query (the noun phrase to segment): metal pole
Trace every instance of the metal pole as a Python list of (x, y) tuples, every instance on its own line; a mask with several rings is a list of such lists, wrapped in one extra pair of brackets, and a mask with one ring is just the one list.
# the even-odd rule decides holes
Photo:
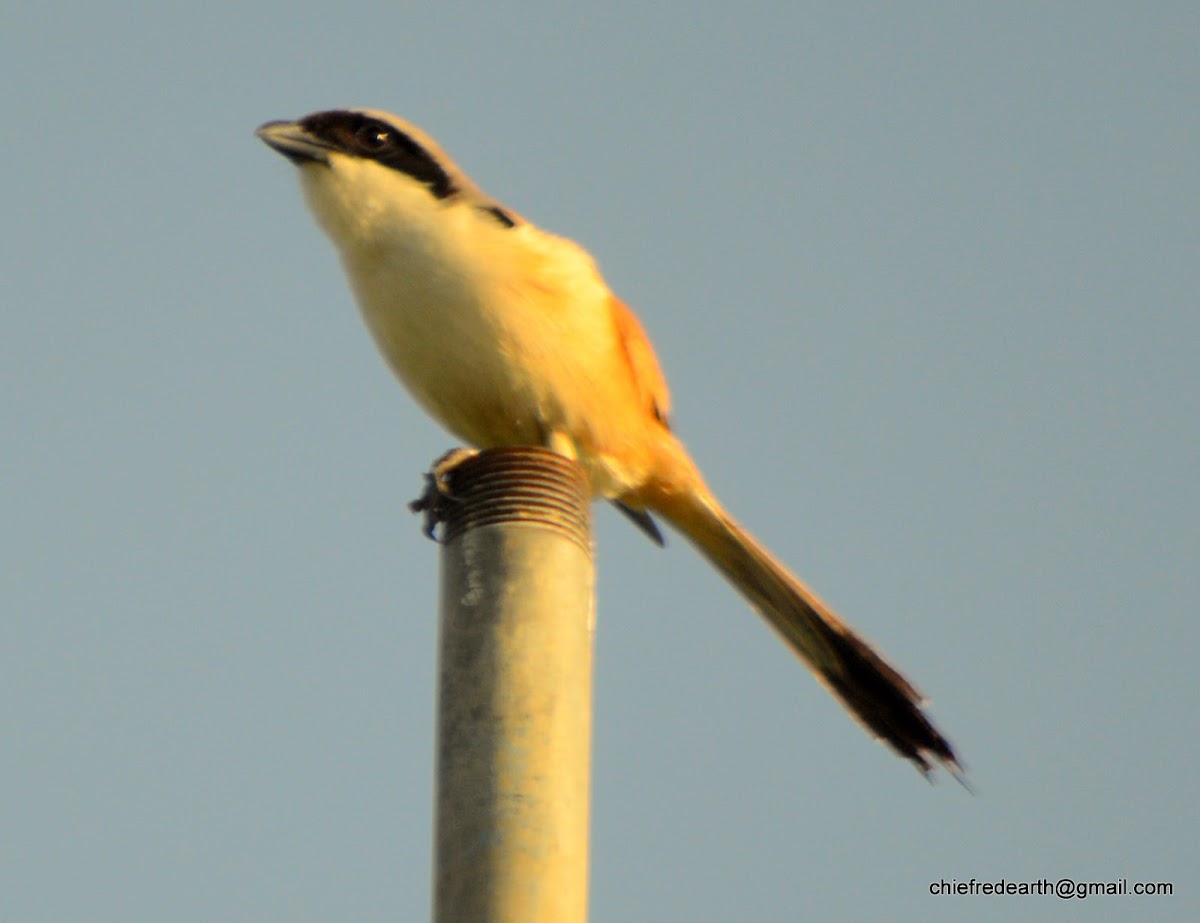
[(453, 498), (445, 512), (441, 575), (434, 923), (583, 923), (586, 919), (594, 595), (589, 493), (583, 471), (573, 462), (540, 448), (489, 449), (454, 468), (450, 482)]

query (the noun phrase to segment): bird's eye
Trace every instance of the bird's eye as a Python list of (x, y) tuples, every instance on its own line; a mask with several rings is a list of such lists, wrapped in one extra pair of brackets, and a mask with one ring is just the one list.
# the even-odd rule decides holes
[(362, 149), (373, 152), (378, 151), (387, 146), (391, 139), (391, 133), (386, 129), (378, 125), (366, 124), (357, 129), (355, 133), (355, 139)]

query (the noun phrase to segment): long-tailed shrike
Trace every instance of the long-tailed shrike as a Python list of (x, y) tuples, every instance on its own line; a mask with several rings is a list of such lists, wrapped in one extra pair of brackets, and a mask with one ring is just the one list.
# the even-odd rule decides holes
[(651, 344), (633, 312), (610, 291), (589, 254), (572, 242), (541, 230), (481, 191), (423, 131), (391, 115), (373, 110), (335, 110), (263, 125), (257, 135), (298, 167), (304, 193), (318, 223), (333, 241), (367, 325), (387, 362), (421, 406), (455, 435), (478, 448), (534, 444), (576, 459), (587, 472), (594, 495), (615, 501), (653, 534), (649, 512), (658, 513), (682, 533), (725, 576), (859, 721), (927, 775), (936, 762), (961, 778), (961, 769), (951, 745), (924, 714), (917, 690), (723, 509), (668, 424), (669, 395)]

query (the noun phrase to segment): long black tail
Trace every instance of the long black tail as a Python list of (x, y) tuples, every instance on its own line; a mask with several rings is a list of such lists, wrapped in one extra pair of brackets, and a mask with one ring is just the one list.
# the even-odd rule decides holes
[(817, 677), (874, 736), (878, 736), (927, 776), (937, 762), (965, 785), (963, 769), (951, 745), (921, 710), (922, 696), (906, 679), (831, 611), (820, 599), (726, 513), (712, 496), (694, 493), (678, 496), (659, 510), (710, 560), (806, 663)]

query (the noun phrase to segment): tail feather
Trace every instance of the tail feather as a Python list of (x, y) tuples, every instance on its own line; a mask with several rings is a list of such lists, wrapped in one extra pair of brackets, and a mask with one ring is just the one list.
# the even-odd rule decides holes
[(708, 558), (797, 653), (821, 681), (867, 729), (928, 776), (937, 762), (965, 785), (962, 767), (952, 747), (921, 709), (922, 695), (810, 590), (725, 512), (711, 496), (693, 493), (676, 496), (659, 510)]

